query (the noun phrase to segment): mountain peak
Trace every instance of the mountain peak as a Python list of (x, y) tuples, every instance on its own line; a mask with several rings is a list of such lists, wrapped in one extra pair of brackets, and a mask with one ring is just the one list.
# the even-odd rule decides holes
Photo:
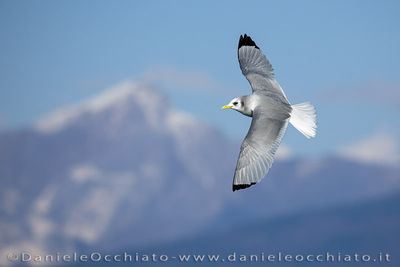
[(133, 103), (140, 106), (142, 110), (150, 115), (158, 111), (161, 107), (166, 108), (170, 107), (164, 96), (147, 84), (130, 81), (126, 81), (110, 88), (97, 95), (77, 104), (65, 106), (41, 118), (34, 124), (34, 128), (41, 133), (45, 134), (49, 134), (57, 132), (63, 129), (68, 125), (84, 114), (97, 114), (110, 109), (120, 109), (126, 105), (130, 105)]

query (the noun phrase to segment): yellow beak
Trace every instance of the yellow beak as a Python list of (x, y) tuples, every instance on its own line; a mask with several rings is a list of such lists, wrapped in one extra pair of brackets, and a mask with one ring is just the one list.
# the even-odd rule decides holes
[(225, 110), (226, 109), (230, 109), (234, 106), (230, 105), (224, 105), (221, 109)]

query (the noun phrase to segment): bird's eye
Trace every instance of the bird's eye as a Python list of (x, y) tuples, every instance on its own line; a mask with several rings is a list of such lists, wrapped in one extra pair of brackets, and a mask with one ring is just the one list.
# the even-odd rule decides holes
[(233, 102), (233, 105), (237, 105), (239, 103), (237, 102)]

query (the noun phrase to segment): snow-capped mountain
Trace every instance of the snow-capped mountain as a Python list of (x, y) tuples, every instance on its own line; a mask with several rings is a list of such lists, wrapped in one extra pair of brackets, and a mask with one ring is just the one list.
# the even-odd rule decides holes
[[(216, 181), (224, 178), (224, 174), (231, 167), (226, 153), (230, 148), (222, 135), (204, 124), (170, 106), (166, 98), (157, 92), (143, 85), (128, 82), (106, 91), (103, 95), (69, 108), (62, 109), (42, 120), (32, 129), (2, 134), (0, 138), (1, 216), (1, 249), (31, 249), (47, 251), (51, 248), (67, 249), (73, 247), (76, 242), (108, 248), (120, 247), (126, 244), (137, 244), (173, 238), (197, 230), (218, 213), (222, 205), (222, 196), (217, 192)], [(171, 223), (179, 216), (179, 221)]]
[(175, 109), (161, 93), (145, 84), (126, 82), (108, 90), (101, 95), (73, 106), (61, 109), (42, 119), (31, 128), (0, 134), (0, 252), (28, 250), (40, 253), (64, 250), (70, 251), (82, 246), (110, 250), (176, 240), (211, 228), (226, 227), (255, 218), (263, 218), (310, 208), (349, 202), (386, 194), (400, 187), (399, 168), (365, 165), (334, 157), (317, 160), (299, 159), (289, 159), (277, 162), (266, 179), (256, 187), (243, 191), (231, 193), (231, 180), (240, 143), (233, 143), (216, 130), (191, 116)]

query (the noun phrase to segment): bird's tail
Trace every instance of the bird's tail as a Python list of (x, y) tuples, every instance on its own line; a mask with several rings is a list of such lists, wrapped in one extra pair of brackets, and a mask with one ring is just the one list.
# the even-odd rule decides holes
[(317, 125), (316, 124), (316, 111), (314, 107), (311, 103), (307, 102), (303, 102), (305, 103), (296, 104), (291, 106), (292, 107), (291, 116), (289, 122), (299, 131), (305, 136), (308, 138), (315, 137)]

